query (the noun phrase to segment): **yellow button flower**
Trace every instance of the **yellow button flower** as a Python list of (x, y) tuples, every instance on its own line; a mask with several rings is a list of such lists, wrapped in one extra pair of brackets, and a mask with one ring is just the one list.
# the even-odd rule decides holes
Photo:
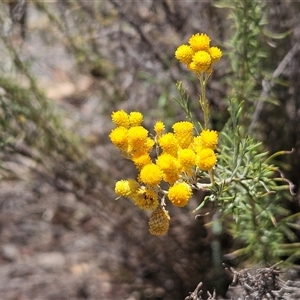
[(210, 54), (212, 60), (212, 64), (213, 63), (219, 60), (222, 56), (222, 51), (217, 47), (210, 47), (208, 51), (209, 55)]
[(131, 159), (135, 165), (138, 170), (142, 169), (145, 165), (153, 163), (152, 162), (151, 158), (149, 154), (150, 153), (141, 154), (140, 156), (140, 153), (135, 153), (131, 158)]
[(142, 123), (143, 119), (143, 115), (139, 112), (131, 112), (129, 115), (129, 123), (131, 127), (136, 126), (138, 126)]
[(208, 50), (210, 43), (210, 38), (205, 34), (201, 33), (201, 34), (198, 33), (194, 35), (189, 39), (189, 43), (192, 48), (195, 52), (201, 50)]
[(150, 152), (153, 148), (154, 144), (155, 146), (155, 141), (151, 138), (148, 137), (145, 144), (145, 150), (146, 152)]
[(164, 208), (160, 207), (159, 207), (151, 213), (149, 220), (149, 232), (153, 235), (158, 236), (162, 236), (166, 234), (169, 228), (169, 226), (170, 218), (168, 213)]
[(207, 70), (211, 65), (212, 60), (210, 55), (208, 52), (204, 51), (197, 51), (193, 57), (193, 61), (196, 66), (198, 71), (201, 72), (203, 72)]
[(132, 196), (138, 190), (140, 186), (138, 182), (134, 180), (121, 180), (115, 183), (115, 193), (119, 196), (127, 197), (128, 198)]
[(193, 130), (193, 124), (191, 122), (187, 121), (181, 121), (173, 124), (172, 128), (173, 128), (175, 134), (188, 133), (188, 134), (192, 132)]
[(210, 38), (205, 34), (201, 33), (196, 33), (190, 37), (189, 41), (189, 45), (183, 45), (179, 46), (175, 52), (175, 56), (179, 61), (184, 63), (187, 65), (188, 69), (197, 74), (197, 76), (204, 72), (208, 74), (212, 73), (213, 69), (212, 68), (212, 64), (219, 60), (222, 56), (222, 51), (217, 47), (210, 47)]
[(180, 166), (176, 158), (173, 156), (167, 153), (162, 153), (162, 154), (158, 156), (156, 163), (159, 168), (164, 172), (170, 174), (176, 175), (177, 174), (180, 172)]
[(195, 164), (196, 156), (195, 152), (191, 149), (183, 149), (178, 152), (178, 160), (180, 164), (182, 169), (185, 171), (187, 171), (191, 169)]
[(191, 143), (189, 148), (193, 149), (197, 154), (201, 149), (205, 148), (203, 146), (203, 144), (202, 139), (200, 135), (199, 136), (195, 136), (193, 139), (192, 143)]
[(187, 183), (183, 182), (179, 182), (181, 183), (176, 183), (172, 186), (169, 188), (168, 195), (169, 200), (171, 201), (173, 205), (181, 207), (184, 207), (187, 203), (190, 198), (191, 198), (192, 194), (192, 190), (190, 186)]
[(135, 126), (128, 129), (128, 151), (129, 153), (133, 153), (139, 150), (144, 149), (146, 142), (147, 144), (148, 132), (144, 127), (140, 126)]
[(118, 110), (120, 111), (113, 112), (111, 117), (113, 122), (116, 126), (122, 126), (128, 129), (129, 127), (129, 118), (127, 113), (123, 110)]
[(188, 69), (193, 72), (197, 73), (198, 72), (203, 72), (203, 68), (202, 67), (200, 68), (193, 62), (192, 62), (188, 65)]
[(139, 206), (142, 209), (149, 210), (153, 210), (157, 208), (159, 204), (158, 197), (157, 193), (152, 189), (151, 188), (148, 188), (144, 189), (139, 189), (135, 195), (131, 198), (134, 200), (135, 204)]
[(117, 147), (123, 151), (125, 151), (127, 150), (128, 142), (127, 136), (128, 130), (124, 127), (116, 127), (118, 128), (113, 129), (110, 134), (109, 137), (112, 143)]
[(206, 171), (212, 169), (216, 163), (217, 159), (215, 154), (213, 150), (208, 148), (207, 148), (199, 151), (197, 155), (196, 162), (197, 165), (201, 170)]
[(154, 129), (158, 137), (160, 137), (162, 134), (165, 128), (165, 126), (163, 122), (161, 121), (157, 121), (154, 127)]
[(174, 131), (176, 138), (180, 147), (182, 148), (186, 148), (189, 146), (193, 139), (193, 125), (191, 122), (185, 121), (181, 121), (183, 122), (176, 122), (172, 127)]
[(172, 172), (168, 173), (167, 171), (165, 172), (163, 172), (163, 180), (169, 184), (169, 185), (173, 185), (176, 181), (178, 181), (180, 177), (180, 175), (181, 174)]
[(147, 185), (152, 186), (158, 185), (161, 181), (162, 180), (162, 176), (161, 171), (157, 165), (153, 164), (148, 164), (143, 167), (140, 173), (139, 178), (140, 181)]
[(179, 147), (178, 141), (173, 133), (166, 133), (165, 135), (164, 133), (158, 141), (159, 146), (162, 148), (163, 152), (170, 154), (175, 157), (177, 156), (177, 154)]
[(180, 45), (175, 52), (175, 57), (181, 62), (187, 64), (187, 65), (191, 63), (192, 59), (192, 57), (194, 53), (193, 49), (188, 45)]
[(216, 147), (218, 143), (218, 134), (216, 131), (207, 129), (208, 130), (203, 130), (200, 135), (201, 140), (203, 148), (209, 148), (215, 150)]

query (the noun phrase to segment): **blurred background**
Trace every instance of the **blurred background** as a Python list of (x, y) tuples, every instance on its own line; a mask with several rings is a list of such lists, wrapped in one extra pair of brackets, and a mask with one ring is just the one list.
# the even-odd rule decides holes
[[(174, 59), (174, 53), (178, 45), (186, 43), (192, 34), (202, 31), (211, 37), (211, 44), (222, 49), (224, 57), (216, 66), (208, 87), (207, 96), (211, 104), (213, 129), (221, 130), (228, 118), (228, 97), (236, 93), (233, 84), (244, 78), (241, 69), (237, 68), (239, 44), (234, 42), (237, 27), (232, 12), (239, 1), (225, 5), (227, 1), (171, 1), (167, 0), (127, 1), (31, 1), (0, 1), (0, 205), (0, 298), (9, 300), (46, 299), (131, 299), (183, 299), (203, 280), (204, 289), (212, 290), (216, 286), (219, 294), (224, 296), (231, 279), (214, 268), (212, 246), (217, 238), (204, 226), (212, 217), (196, 218), (192, 211), (204, 196), (197, 192), (188, 206), (182, 209), (170, 208), (172, 219), (169, 234), (164, 237), (153, 237), (148, 232), (148, 213), (137, 208), (127, 199), (115, 200), (114, 185), (117, 180), (135, 177), (135, 170), (131, 163), (120, 156), (107, 137), (113, 127), (110, 120), (111, 112), (120, 109), (143, 112), (145, 126), (151, 130), (156, 120), (163, 120), (167, 126), (185, 119), (184, 113), (173, 98), (177, 97), (176, 82), (181, 80), (194, 101), (193, 114), (201, 120), (201, 111), (198, 105), (199, 86), (196, 78)], [(268, 1), (263, 4), (258, 1), (243, 0), (245, 23), (252, 13), (245, 8), (254, 8), (261, 14), (263, 32), (257, 32), (249, 26), (249, 34), (255, 35), (256, 47), (263, 52), (251, 79), (252, 93), (240, 95), (249, 107), (253, 135), (261, 140), (270, 153), (282, 150), (294, 150), (292, 154), (281, 157), (279, 163), (285, 176), (294, 183), (296, 196), (291, 200), (282, 199), (283, 205), (294, 213), (299, 212), (300, 188), (300, 1)], [(217, 237), (220, 247), (219, 255), (225, 263), (238, 267), (242, 263), (239, 259), (223, 256), (236, 248), (228, 232)]]

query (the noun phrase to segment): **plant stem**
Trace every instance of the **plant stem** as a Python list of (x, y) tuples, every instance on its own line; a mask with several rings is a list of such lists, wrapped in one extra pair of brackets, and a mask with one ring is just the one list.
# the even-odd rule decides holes
[(204, 79), (204, 73), (200, 73), (198, 76), (200, 83), (201, 91), (200, 100), (199, 100), (201, 107), (203, 111), (204, 117), (204, 129), (207, 129), (209, 124), (209, 116), (210, 112), (209, 109), (209, 105), (206, 98), (206, 86), (207, 80)]

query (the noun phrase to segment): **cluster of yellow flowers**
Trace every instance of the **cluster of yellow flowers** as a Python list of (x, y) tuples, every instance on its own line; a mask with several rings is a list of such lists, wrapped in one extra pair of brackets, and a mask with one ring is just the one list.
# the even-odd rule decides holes
[(190, 70), (196, 73), (206, 72), (211, 74), (212, 70), (212, 64), (219, 60), (222, 56), (221, 50), (217, 47), (210, 47), (210, 38), (205, 34), (201, 33), (201, 34), (198, 33), (194, 35), (189, 39), (189, 45), (183, 44), (178, 47), (175, 53), (175, 57), (181, 62), (187, 65)]
[(207, 170), (212, 184), (213, 176), (212, 169), (215, 165), (217, 160), (215, 152), (218, 141), (218, 132), (208, 129), (209, 106), (205, 94), (206, 83), (212, 71), (212, 64), (219, 60), (223, 54), (218, 47), (210, 47), (210, 39), (206, 34), (198, 33), (189, 38), (189, 45), (182, 45), (178, 47), (174, 56), (198, 76), (201, 86), (200, 104), (204, 114), (204, 129), (200, 134), (195, 136), (193, 123), (186, 121), (176, 122), (172, 127), (172, 132), (165, 132), (165, 124), (159, 120), (154, 126), (154, 135), (149, 134), (148, 130), (142, 126), (143, 116), (140, 112), (132, 112), (127, 114), (123, 109), (112, 113), (112, 120), (116, 127), (111, 132), (109, 136), (113, 144), (121, 151), (122, 155), (133, 162), (138, 172), (137, 179), (119, 180), (115, 186), (115, 191), (118, 196), (131, 199), (142, 209), (152, 210), (149, 221), (149, 232), (154, 235), (163, 235), (168, 231), (170, 218), (169, 214), (166, 208), (166, 198), (175, 206), (184, 207), (192, 196), (192, 188), (202, 188), (198, 180), (208, 176), (204, 174)]
[(118, 181), (115, 186), (115, 191), (117, 195), (129, 198), (142, 209), (148, 209), (152, 211), (149, 222), (150, 233), (154, 235), (163, 235), (168, 231), (170, 218), (165, 206), (165, 198), (168, 198), (173, 205), (180, 207), (185, 206), (192, 195), (192, 186), (194, 186), (202, 172), (210, 170), (215, 166), (217, 160), (215, 151), (218, 141), (218, 135), (216, 131), (205, 129), (198, 135), (194, 137), (194, 128), (192, 123), (187, 121), (177, 122), (172, 126), (173, 132), (165, 132), (165, 126), (163, 122), (157, 121), (154, 127), (155, 135), (150, 135), (147, 129), (142, 126), (143, 116), (140, 112), (132, 112), (128, 114), (124, 110), (120, 110), (112, 113), (112, 120), (116, 127), (111, 132), (109, 136), (112, 142), (121, 152), (123, 156), (131, 160), (134, 164), (138, 172), (137, 180), (131, 179)]

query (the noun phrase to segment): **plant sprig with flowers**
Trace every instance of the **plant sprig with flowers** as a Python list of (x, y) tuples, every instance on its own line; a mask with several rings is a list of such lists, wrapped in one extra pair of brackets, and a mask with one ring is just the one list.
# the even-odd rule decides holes
[[(149, 222), (150, 233), (154, 235), (164, 235), (168, 231), (170, 218), (169, 214), (166, 208), (168, 199), (173, 206), (184, 207), (192, 196), (192, 189), (203, 189), (207, 184), (200, 183), (200, 179), (209, 178), (213, 183), (213, 174), (212, 170), (216, 164), (217, 158), (215, 151), (218, 143), (218, 132), (208, 129), (209, 119), (209, 106), (205, 94), (205, 88), (212, 71), (212, 65), (222, 57), (222, 51), (216, 47), (210, 47), (210, 38), (204, 34), (194, 34), (189, 41), (189, 45), (181, 45), (176, 51), (175, 55), (178, 60), (186, 64), (190, 70), (194, 72), (199, 79), (201, 87), (200, 104), (204, 113), (204, 126), (201, 126), (202, 130), (199, 135), (194, 120), (177, 122), (172, 125), (172, 132), (165, 132), (165, 124), (161, 121), (157, 121), (154, 126), (154, 134), (150, 134), (147, 129), (142, 126), (143, 116), (140, 112), (130, 112), (129, 114), (122, 110), (112, 113), (112, 120), (116, 127), (110, 134), (110, 138), (113, 144), (121, 151), (122, 155), (133, 162), (139, 173), (137, 179), (120, 180), (116, 183), (115, 191), (118, 196), (132, 199), (136, 205), (143, 209), (152, 210)], [(151, 157), (154, 151), (155, 158)]]
[[(166, 234), (169, 228), (170, 218), (167, 208), (170, 202), (173, 206), (184, 207), (192, 197), (194, 189), (208, 191), (208, 194), (194, 211), (201, 209), (208, 202), (213, 202), (215, 207), (221, 212), (219, 221), (226, 220), (225, 229), (245, 246), (234, 253), (235, 255), (250, 254), (258, 261), (276, 261), (284, 252), (281, 248), (285, 235), (293, 239), (293, 234), (288, 225), (294, 216), (289, 217), (287, 211), (280, 206), (281, 197), (287, 197), (286, 191), (291, 190), (291, 184), (271, 162), (272, 157), (268, 157), (268, 153), (262, 150), (260, 144), (246, 134), (247, 129), (238, 121), (244, 105), (234, 99), (230, 101), (229, 108), (230, 118), (221, 133), (209, 128), (210, 120), (210, 112), (209, 103), (206, 97), (206, 87), (215, 63), (222, 57), (222, 52), (218, 47), (210, 46), (210, 39), (206, 34), (198, 33), (191, 36), (187, 44), (180, 45), (175, 52), (175, 57), (198, 77), (200, 85), (200, 97), (199, 101), (204, 117), (203, 125), (193, 118), (188, 97), (180, 82), (177, 86), (181, 97), (177, 101), (185, 111), (188, 121), (180, 121), (173, 124), (171, 132), (165, 132), (165, 124), (161, 121), (156, 121), (152, 134), (142, 126), (143, 116), (140, 112), (130, 112), (129, 114), (122, 110), (111, 113), (115, 127), (110, 134), (111, 141), (121, 152), (123, 156), (133, 162), (138, 172), (137, 178), (117, 181), (115, 191), (118, 196), (132, 199), (138, 207), (152, 211), (149, 221), (149, 230), (151, 234), (159, 236)], [(280, 151), (272, 156), (284, 153)]]

